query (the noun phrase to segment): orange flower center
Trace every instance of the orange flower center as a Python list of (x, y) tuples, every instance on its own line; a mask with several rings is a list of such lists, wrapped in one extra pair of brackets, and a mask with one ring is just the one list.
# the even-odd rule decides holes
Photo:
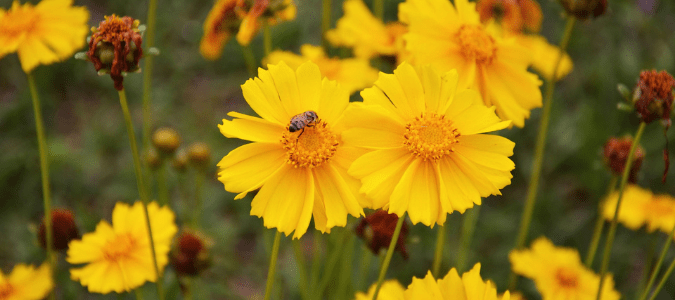
[(579, 283), (579, 277), (577, 273), (571, 270), (564, 268), (560, 268), (555, 272), (555, 277), (559, 286), (568, 289), (572, 289), (577, 287)]
[(317, 167), (329, 160), (335, 153), (340, 143), (337, 135), (330, 130), (325, 122), (321, 120), (318, 120), (313, 123), (295, 132), (290, 132), (287, 127), (281, 139), (282, 146), (287, 152), (287, 162), (295, 167), (306, 167), (310, 168)]
[(119, 234), (113, 239), (109, 241), (103, 249), (103, 253), (105, 260), (110, 261), (116, 261), (123, 257), (126, 257), (130, 255), (132, 250), (138, 245), (137, 241), (131, 234), (128, 233), (124, 234)]
[(33, 8), (33, 7), (29, 5), (21, 6), (14, 7), (2, 18), (2, 22), (0, 22), (0, 36), (5, 36), (12, 40), (20, 37), (24, 34), (29, 33), (34, 30), (40, 18)]
[(431, 159), (436, 160), (448, 155), (454, 151), (453, 145), (458, 142), (457, 138), (461, 135), (454, 126), (452, 121), (448, 119), (443, 115), (431, 114), (423, 114), (406, 125), (406, 132), (404, 135), (405, 140), (404, 143), (411, 152), (425, 160)]
[(462, 25), (455, 36), (458, 44), (459, 44), (462, 55), (467, 59), (473, 59), (480, 63), (484, 63), (488, 64), (491, 63), (495, 56), (496, 50), (495, 41), (493, 37), (486, 32), (482, 25)]
[(663, 217), (668, 218), (672, 217), (675, 213), (675, 208), (673, 202), (666, 197), (656, 196), (651, 199), (651, 200), (646, 202), (644, 206), (645, 211), (647, 211), (649, 216), (656, 217), (654, 218)]
[(14, 290), (11, 284), (7, 283), (2, 283), (4, 284), (0, 284), (0, 300), (9, 299)]

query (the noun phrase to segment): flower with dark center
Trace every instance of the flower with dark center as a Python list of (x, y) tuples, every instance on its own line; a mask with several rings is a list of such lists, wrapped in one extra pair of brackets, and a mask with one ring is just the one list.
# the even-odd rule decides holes
[(210, 259), (208, 253), (204, 240), (198, 235), (190, 232), (183, 232), (178, 239), (177, 246), (171, 254), (171, 263), (178, 275), (187, 276), (197, 276), (202, 271), (209, 267), (210, 263)]
[[(72, 212), (66, 209), (53, 209), (51, 213), (52, 223), (52, 244), (53, 249), (58, 251), (67, 249), (70, 241), (74, 239), (79, 239), (80, 235)], [(46, 229), (44, 219), (40, 224), (38, 232), (38, 239), (42, 248), (46, 248), (46, 242), (45, 233)]]
[[(380, 249), (387, 249), (391, 242), (395, 229), (399, 217), (395, 214), (390, 214), (383, 210), (379, 210), (374, 213), (369, 215), (362, 219), (360, 223), (355, 230), (357, 235), (367, 243), (367, 245), (376, 256), (379, 253)], [(408, 260), (408, 255), (405, 247), (405, 243), (408, 232), (408, 226), (406, 222), (403, 223), (397, 242), (396, 240), (396, 250), (400, 252), (404, 259)]]

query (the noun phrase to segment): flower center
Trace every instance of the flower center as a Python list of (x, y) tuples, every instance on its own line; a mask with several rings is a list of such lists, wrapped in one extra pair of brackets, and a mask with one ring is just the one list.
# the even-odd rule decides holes
[(119, 259), (130, 255), (131, 250), (137, 246), (137, 242), (135, 238), (128, 233), (117, 235), (114, 239), (109, 241), (104, 248), (103, 251), (104, 258), (109, 261), (116, 261)]
[(675, 208), (673, 208), (673, 203), (669, 200), (664, 197), (660, 196), (656, 196), (649, 201), (645, 203), (644, 208), (647, 213), (651, 216), (657, 218), (659, 217), (668, 218), (675, 213)]
[(468, 59), (474, 59), (479, 63), (491, 63), (495, 56), (496, 50), (495, 42), (494, 38), (487, 33), (481, 25), (462, 25), (460, 28), (455, 37), (459, 45), (463, 56)]
[(445, 119), (444, 115), (431, 114), (423, 114), (406, 125), (406, 132), (404, 135), (405, 140), (404, 143), (410, 151), (425, 161), (429, 159), (436, 160), (440, 159), (454, 151), (453, 145), (458, 142), (457, 138), (461, 135), (454, 126), (451, 120)]
[(11, 284), (7, 283), (2, 283), (4, 284), (0, 284), (0, 300), (7, 299), (11, 298), (10, 297), (13, 292), (13, 288)]
[(39, 16), (29, 4), (24, 6), (20, 6), (14, 7), (6, 14), (0, 23), (0, 35), (9, 37), (10, 39), (17, 38), (23, 34), (31, 32), (36, 26), (39, 20)]
[(287, 130), (283, 133), (281, 140), (283, 147), (287, 152), (287, 162), (295, 167), (307, 167), (311, 168), (319, 166), (330, 159), (335, 153), (340, 143), (337, 136), (328, 128), (326, 123), (321, 120), (316, 120), (313, 125), (307, 126), (293, 133)]
[(555, 272), (555, 277), (559, 285), (564, 288), (571, 289), (576, 288), (578, 285), (579, 281), (579, 277), (577, 273), (565, 268), (560, 268)]

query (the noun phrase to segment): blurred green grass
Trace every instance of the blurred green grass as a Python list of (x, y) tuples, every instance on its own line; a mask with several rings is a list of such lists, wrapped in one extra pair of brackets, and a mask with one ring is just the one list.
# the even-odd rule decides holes
[[(584, 256), (589, 243), (598, 200), (604, 195), (609, 177), (601, 159), (601, 147), (609, 137), (635, 133), (639, 121), (634, 113), (619, 112), (615, 106), (621, 99), (615, 87), (619, 82), (633, 87), (641, 69), (664, 69), (675, 73), (675, 5), (674, 1), (640, 0), (632, 1), (610, 1), (608, 14), (595, 20), (577, 23), (568, 51), (575, 64), (573, 72), (557, 85), (541, 185), (529, 240), (544, 235), (557, 244), (577, 248)], [(157, 46), (160, 50), (153, 76), (153, 126), (171, 126), (181, 133), (184, 144), (205, 140), (212, 148), (212, 161), (204, 191), (203, 231), (213, 240), (214, 265), (198, 280), (199, 299), (245, 299), (263, 292), (273, 231), (262, 228), (262, 220), (249, 215), (251, 195), (236, 202), (216, 179), (216, 162), (243, 141), (225, 139), (216, 128), (229, 111), (253, 113), (243, 99), (240, 87), (248, 77), (239, 45), (231, 40), (219, 61), (207, 61), (197, 53), (203, 22), (213, 1), (159, 0)], [(101, 219), (109, 220), (115, 201), (135, 202), (137, 195), (130, 152), (117, 96), (109, 78), (96, 76), (91, 64), (70, 59), (62, 63), (39, 67), (34, 71), (42, 101), (51, 162), (51, 182), (55, 207), (65, 207), (74, 210), (82, 233), (91, 232)], [(38, 158), (32, 109), (26, 80), (15, 53), (0, 59), (0, 199), (0, 268), (7, 273), (16, 262), (40, 263), (44, 255), (37, 245), (35, 230), (43, 213)], [(503, 291), (510, 268), (507, 255), (513, 245), (527, 186), (541, 109), (535, 109), (523, 130), (516, 128), (499, 132), (515, 142), (513, 183), (502, 191), (503, 196), (485, 198), (472, 244), (469, 265), (481, 261), (483, 278), (492, 278)], [(653, 248), (659, 251), (666, 234), (647, 235), (644, 230), (633, 232), (619, 226), (609, 271), (614, 273), (617, 288), (626, 298), (634, 295), (647, 253)], [(297, 51), (302, 43), (320, 44), (320, 0), (298, 1), (298, 19), (272, 28), (274, 48)], [(408, 249), (411, 257), (407, 262), (395, 255), (388, 274), (407, 286), (414, 275), (421, 278), (432, 263), (435, 232), (420, 224), (411, 228)], [(661, 127), (655, 124), (649, 125), (641, 143), (647, 152), (638, 183), (659, 193), (675, 194), (675, 171), (669, 174), (666, 185), (659, 182), (663, 170), (662, 151), (666, 142)], [(76, 5), (86, 6), (91, 12), (90, 26), (98, 23), (107, 14), (129, 15), (144, 21), (146, 12), (146, 1), (77, 1)], [(289, 239), (283, 239), (277, 286), (284, 299), (297, 299), (297, 272)], [(556, 45), (563, 29), (562, 10), (555, 0), (542, 0), (544, 19), (542, 34)], [(444, 270), (454, 266), (462, 217), (456, 213), (448, 217)], [(130, 74), (125, 81), (138, 137), (141, 129), (141, 74)], [(67, 265), (62, 259), (59, 274), (62, 299), (114, 299), (110, 296), (88, 296), (79, 284), (68, 280)], [(191, 176), (168, 172), (179, 223), (187, 201), (178, 186), (191, 187)], [(339, 246), (338, 235), (348, 229), (337, 228), (323, 238), (330, 249)], [(376, 280), (377, 258), (373, 259), (368, 283), (352, 282), (351, 287), (363, 289)], [(357, 271), (364, 248), (361, 240), (355, 240), (353, 270)], [(658, 299), (675, 298), (675, 278), (670, 279)], [(539, 299), (530, 280), (521, 280), (520, 288), (531, 299)], [(385, 1), (387, 20), (395, 20), (397, 1)], [(170, 299), (177, 297), (178, 288), (169, 269)], [(260, 36), (251, 44), (258, 59), (263, 55)], [(341, 5), (334, 0), (333, 23), (342, 13)], [(311, 253), (311, 233), (300, 239)], [(10, 0), (0, 0), (0, 7), (10, 7)], [(673, 148), (674, 129), (667, 134)], [(674, 258), (672, 250), (666, 262)]]

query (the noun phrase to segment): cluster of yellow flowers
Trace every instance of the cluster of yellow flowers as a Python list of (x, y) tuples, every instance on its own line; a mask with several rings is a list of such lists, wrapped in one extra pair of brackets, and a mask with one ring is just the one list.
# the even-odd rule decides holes
[[(651, 232), (659, 230), (665, 233), (670, 233), (675, 225), (675, 198), (665, 194), (655, 195), (648, 190), (632, 184), (625, 187), (622, 204), (619, 211), (618, 220), (628, 228), (636, 231), (646, 224), (647, 231)], [(611, 221), (614, 215), (619, 194), (618, 191), (608, 195), (603, 205), (602, 214), (604, 218)]]

